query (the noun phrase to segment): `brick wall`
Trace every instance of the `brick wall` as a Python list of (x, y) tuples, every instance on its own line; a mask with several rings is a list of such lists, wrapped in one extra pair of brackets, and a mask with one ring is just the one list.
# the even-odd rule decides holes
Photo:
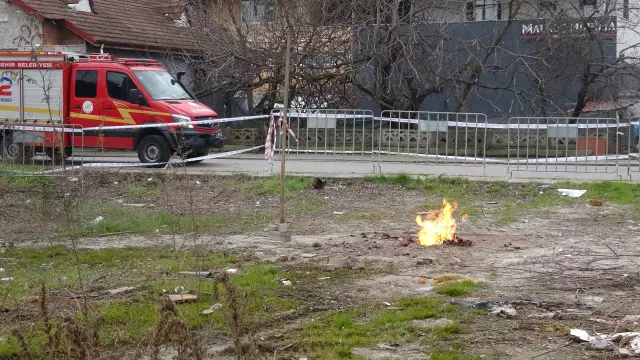
[(42, 27), (43, 45), (85, 45), (85, 40), (75, 34), (58, 22), (50, 20), (45, 20)]

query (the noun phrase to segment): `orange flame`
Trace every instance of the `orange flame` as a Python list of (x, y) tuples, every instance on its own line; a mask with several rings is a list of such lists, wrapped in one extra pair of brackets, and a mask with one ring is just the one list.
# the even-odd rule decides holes
[(421, 228), (420, 232), (418, 234), (417, 242), (421, 245), (426, 246), (430, 246), (443, 244), (446, 241), (454, 240), (456, 232), (456, 221), (453, 214), (457, 208), (457, 203), (450, 203), (444, 198), (442, 209), (418, 214), (416, 221)]

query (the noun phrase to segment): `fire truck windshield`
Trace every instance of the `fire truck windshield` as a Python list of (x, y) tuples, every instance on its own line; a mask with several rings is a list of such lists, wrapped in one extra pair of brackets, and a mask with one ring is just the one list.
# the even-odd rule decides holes
[(178, 82), (166, 71), (144, 70), (134, 71), (134, 73), (137, 78), (154, 100), (191, 100), (192, 98)]

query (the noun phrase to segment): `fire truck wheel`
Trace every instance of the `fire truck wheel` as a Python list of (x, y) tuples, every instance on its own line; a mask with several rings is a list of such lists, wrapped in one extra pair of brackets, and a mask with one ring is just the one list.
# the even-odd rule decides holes
[(13, 163), (23, 163), (31, 159), (33, 153), (33, 149), (21, 143), (14, 143), (11, 137), (6, 137), (2, 143), (2, 157), (6, 162)]
[(138, 147), (138, 154), (139, 160), (143, 163), (165, 163), (169, 161), (171, 156), (171, 149), (169, 145), (163, 137), (158, 135), (150, 135), (143, 138)]

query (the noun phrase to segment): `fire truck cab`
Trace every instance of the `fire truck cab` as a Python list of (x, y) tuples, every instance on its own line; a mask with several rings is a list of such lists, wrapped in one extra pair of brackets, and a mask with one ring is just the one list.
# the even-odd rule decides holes
[[(156, 60), (116, 58), (107, 54), (66, 54), (58, 52), (30, 52), (0, 51), (0, 121), (11, 124), (34, 123), (45, 126), (65, 125), (60, 127), (74, 131), (63, 133), (62, 146), (68, 156), (73, 147), (136, 150), (142, 163), (166, 163), (174, 153), (188, 159), (207, 155), (210, 148), (222, 148), (226, 141), (216, 121), (218, 114), (196, 100), (180, 81), (172, 77)], [(2, 144), (2, 157), (11, 161), (21, 161), (33, 155), (29, 149), (40, 146), (48, 153), (59, 144), (46, 131), (41, 135), (42, 143), (34, 143), (34, 138), (17, 132), (29, 132), (26, 127), (5, 126), (4, 131), (0, 130), (0, 140)], [(190, 124), (195, 121), (206, 121), (200, 124)], [(142, 127), (131, 127), (136, 125), (149, 125)], [(159, 126), (152, 124), (173, 124)], [(79, 129), (82, 135), (76, 134)]]

